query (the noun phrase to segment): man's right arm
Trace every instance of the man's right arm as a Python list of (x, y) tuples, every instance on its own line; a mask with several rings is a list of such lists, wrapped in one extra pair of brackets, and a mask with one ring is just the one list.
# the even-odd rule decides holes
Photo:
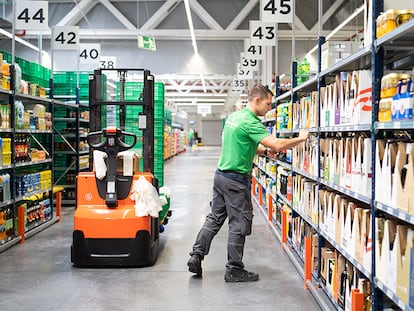
[(260, 141), (261, 144), (269, 148), (274, 152), (280, 152), (280, 151), (294, 147), (302, 142), (306, 141), (309, 137), (310, 136), (309, 132), (305, 130), (301, 130), (298, 137), (290, 138), (276, 138), (275, 136), (271, 135), (268, 136), (264, 138)]

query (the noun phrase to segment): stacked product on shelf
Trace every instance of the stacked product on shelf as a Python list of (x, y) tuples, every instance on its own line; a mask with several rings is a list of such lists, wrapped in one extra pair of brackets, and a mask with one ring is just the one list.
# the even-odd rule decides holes
[(89, 72), (58, 71), (53, 73), (53, 97), (59, 99), (54, 106), (54, 124), (55, 138), (54, 142), (55, 154), (54, 159), (55, 173), (54, 184), (64, 187), (63, 200), (64, 204), (73, 204), (76, 196), (76, 185), (75, 181), (78, 172), (89, 168), (89, 147), (86, 140), (87, 134), (89, 130), (89, 108), (88, 104), (89, 96)]
[[(154, 163), (154, 174), (157, 178), (159, 182), (159, 186), (162, 187), (164, 183), (164, 97), (165, 87), (163, 82), (155, 82), (154, 85)], [(138, 116), (142, 113), (142, 106), (126, 105), (126, 114), (125, 131), (133, 133), (142, 138), (142, 132), (139, 128), (138, 124), (139, 120)], [(137, 101), (142, 97), (143, 87), (143, 82), (135, 81), (125, 81), (125, 88), (124, 101)], [(137, 139), (137, 143), (133, 148), (138, 154), (142, 154), (142, 139)], [(117, 81), (116, 88), (116, 99), (120, 100), (120, 85)], [(116, 114), (117, 120), (116, 120), (118, 126), (119, 124), (119, 113)], [(143, 161), (140, 161), (140, 172), (143, 168)]]
[[(414, 271), (414, 194), (414, 151), (413, 145), (414, 129), (412, 110), (414, 106), (412, 78), (413, 66), (411, 47), (414, 30), (414, 11), (405, 9), (390, 9), (394, 3), (379, 1), (369, 4), (368, 15), (375, 11), (375, 18), (365, 20), (365, 47), (350, 41), (320, 42), (319, 71), (317, 76), (292, 89), (290, 93), (276, 97), (274, 110), (276, 114), (273, 125), (267, 115), (263, 121), (266, 127), (271, 128), (277, 137), (292, 136), (304, 127), (313, 134), (310, 140), (292, 149), (292, 162), (287, 161), (282, 157), (272, 158), (257, 156), (253, 173), (253, 195), (279, 233), (285, 250), (291, 249), (303, 263), (305, 273), (310, 262), (312, 274), (305, 282), (315, 280), (337, 309), (350, 310), (358, 304), (361, 310), (414, 310), (414, 281), (411, 277)], [(373, 43), (369, 39), (371, 26), (369, 20), (376, 20), (377, 34)], [(290, 171), (292, 175), (292, 199), (284, 189)], [(311, 242), (311, 253), (305, 251), (307, 240)], [(292, 85), (298, 85), (295, 72)], [(274, 171), (279, 173), (275, 178)]]
[[(51, 70), (37, 64), (17, 57), (12, 61), (13, 56), (3, 51), (0, 55), (2, 64), (0, 98), (0, 190), (0, 252), (51, 224), (54, 217), (53, 205), (50, 201), (53, 187), (52, 180), (52, 157), (53, 137), (52, 124), (53, 114), (52, 110), (53, 100), (45, 98), (48, 89)], [(34, 201), (43, 200), (42, 206), (37, 209), (31, 207)]]

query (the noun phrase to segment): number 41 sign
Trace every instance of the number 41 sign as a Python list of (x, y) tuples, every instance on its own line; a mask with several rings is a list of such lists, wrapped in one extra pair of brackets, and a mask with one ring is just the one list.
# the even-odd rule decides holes
[(292, 2), (296, 0), (261, 0), (261, 22), (286, 23), (293, 23), (293, 17)]

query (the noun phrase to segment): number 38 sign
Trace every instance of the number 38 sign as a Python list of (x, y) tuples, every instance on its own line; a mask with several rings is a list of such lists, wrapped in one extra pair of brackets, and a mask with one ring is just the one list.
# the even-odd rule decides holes
[(296, 0), (261, 0), (261, 22), (286, 23), (293, 23), (293, 17), (292, 2)]

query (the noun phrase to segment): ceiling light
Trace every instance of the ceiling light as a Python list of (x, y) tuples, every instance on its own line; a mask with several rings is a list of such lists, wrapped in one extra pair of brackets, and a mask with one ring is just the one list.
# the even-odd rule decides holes
[(188, 0), (184, 0), (184, 2), (186, 13), (190, 31), (192, 42), (193, 47), (194, 51), (195, 54), (198, 55), (198, 49), (195, 36), (193, 23), (192, 19), (191, 12)]

